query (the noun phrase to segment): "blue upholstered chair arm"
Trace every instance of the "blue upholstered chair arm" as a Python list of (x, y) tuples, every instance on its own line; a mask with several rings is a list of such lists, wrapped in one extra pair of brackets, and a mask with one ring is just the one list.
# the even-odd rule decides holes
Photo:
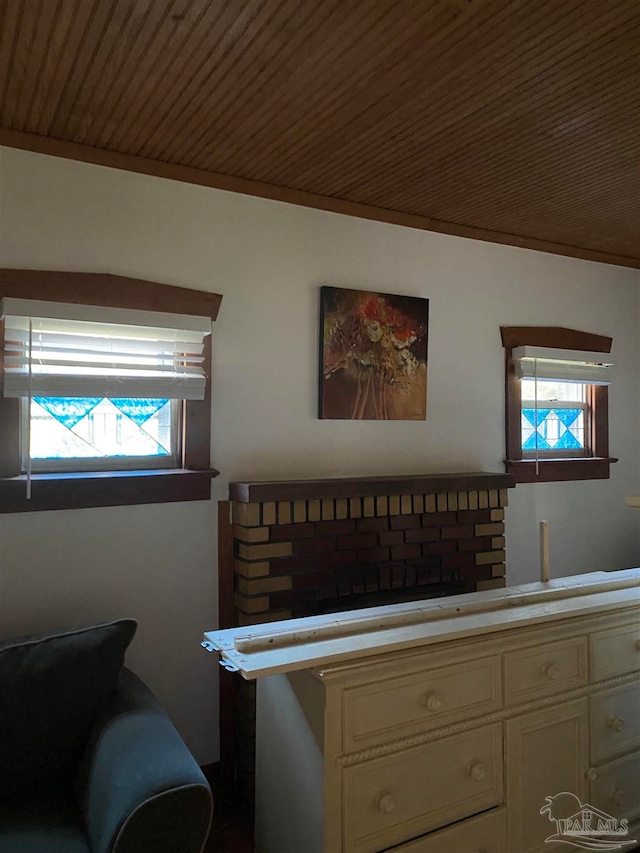
[(204, 776), (160, 704), (140, 679), (125, 669), (108, 707), (97, 721), (76, 779), (76, 795), (84, 816), (92, 853), (200, 853), (206, 840), (212, 813), (212, 796)]

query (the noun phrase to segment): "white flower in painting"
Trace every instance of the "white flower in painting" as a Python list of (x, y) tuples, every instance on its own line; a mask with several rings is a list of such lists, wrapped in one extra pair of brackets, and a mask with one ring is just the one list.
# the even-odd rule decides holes
[(398, 355), (399, 355), (401, 369), (407, 376), (413, 376), (416, 374), (418, 367), (418, 362), (415, 356), (407, 349), (401, 349)]
[(382, 337), (383, 333), (383, 329), (381, 325), (378, 320), (373, 320), (367, 324), (367, 334), (370, 340), (374, 342), (379, 341)]

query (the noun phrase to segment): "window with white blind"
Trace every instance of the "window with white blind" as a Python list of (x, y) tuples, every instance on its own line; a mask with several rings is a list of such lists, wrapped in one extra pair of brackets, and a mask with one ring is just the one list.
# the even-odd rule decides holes
[[(29, 275), (42, 283), (42, 295), (55, 296), (50, 277), (61, 284), (64, 301), (30, 298), (39, 288), (28, 287), (29, 297), (2, 295), (2, 356), (0, 416), (0, 511), (9, 511), (24, 487), (25, 509), (198, 499), (210, 493), (209, 487), (193, 487), (216, 473), (210, 466), (209, 450), (210, 408), (210, 333), (220, 296), (112, 276), (4, 270), (19, 282)], [(81, 300), (84, 283), (94, 284), (96, 279), (126, 294), (123, 307), (98, 304), (93, 292), (85, 305)], [(182, 313), (160, 310), (175, 303), (198, 312)], [(143, 294), (135, 294), (134, 285), (145, 285)], [(69, 301), (69, 289), (77, 293), (78, 301)]]
[(608, 387), (612, 380), (614, 369), (610, 356), (611, 339), (589, 333), (554, 327), (502, 327), (501, 331), (506, 353), (506, 470), (515, 476), (516, 482), (538, 482), (609, 477), (609, 464), (615, 460), (608, 456)]
[(206, 318), (6, 298), (1, 302), (4, 321), (4, 359), (3, 394), (22, 401), (20, 415), (21, 470), (27, 473), (35, 471), (76, 471), (179, 467), (182, 400), (204, 400), (206, 379), (203, 368), (204, 337), (210, 333), (211, 322)]

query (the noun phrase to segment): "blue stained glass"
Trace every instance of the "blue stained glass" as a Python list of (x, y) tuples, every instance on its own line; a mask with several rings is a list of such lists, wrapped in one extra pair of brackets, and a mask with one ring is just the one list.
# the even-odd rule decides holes
[(549, 415), (552, 410), (551, 408), (539, 408), (537, 411), (533, 408), (522, 409), (523, 415), (529, 420), (532, 425), (540, 426), (543, 420)]
[(115, 406), (124, 414), (137, 424), (142, 425), (160, 410), (168, 401), (167, 399), (143, 398), (110, 398), (111, 402)]
[(582, 409), (559, 409), (561, 408), (553, 410), (561, 422), (568, 428), (572, 426), (581, 413)]
[(71, 429), (75, 426), (93, 409), (100, 403), (103, 398), (66, 398), (44, 397), (34, 397), (34, 401), (44, 409), (66, 428)]
[(563, 434), (561, 438), (556, 442), (555, 447), (557, 449), (582, 449), (583, 445), (581, 444), (573, 433), (567, 430)]
[[(523, 450), (536, 450), (536, 434), (534, 431), (522, 446)], [(537, 446), (539, 450), (547, 449), (551, 449), (551, 445), (538, 433)]]
[[(553, 407), (536, 410), (531, 408), (522, 409), (522, 421), (521, 438), (523, 450), (536, 450), (536, 432), (538, 450), (584, 450), (581, 417), (583, 413), (581, 408), (573, 408)], [(536, 429), (532, 426), (536, 422)]]

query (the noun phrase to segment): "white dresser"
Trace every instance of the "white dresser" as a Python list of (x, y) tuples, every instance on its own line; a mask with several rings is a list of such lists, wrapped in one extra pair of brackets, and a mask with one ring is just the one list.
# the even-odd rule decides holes
[(507, 853), (581, 849), (544, 840), (573, 826), (578, 835), (585, 824), (556, 824), (552, 818), (564, 819), (588, 812), (591, 822), (611, 816), (610, 829), (630, 828), (619, 840), (640, 839), (640, 569), (610, 574), (598, 573), (488, 592), (206, 634), (205, 646), (221, 651), (225, 665), (258, 682), (256, 793), (257, 849), (266, 853), (372, 853), (390, 850), (405, 853)]

